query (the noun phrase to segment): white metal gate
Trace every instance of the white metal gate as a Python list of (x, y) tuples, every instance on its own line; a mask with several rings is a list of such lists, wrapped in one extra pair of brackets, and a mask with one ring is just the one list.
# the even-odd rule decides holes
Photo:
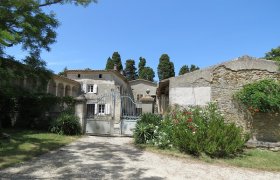
[(142, 108), (141, 103), (136, 103), (131, 95), (119, 95), (121, 94), (116, 92), (112, 92), (107, 94), (102, 95), (95, 99), (91, 99), (87, 100), (87, 104), (86, 111), (87, 109), (86, 118), (86, 134), (105, 135), (113, 135), (115, 132), (114, 126), (118, 118), (120, 122), (118, 125), (120, 130), (116, 132), (122, 135), (131, 136), (135, 127), (136, 123), (140, 116), (142, 112)]

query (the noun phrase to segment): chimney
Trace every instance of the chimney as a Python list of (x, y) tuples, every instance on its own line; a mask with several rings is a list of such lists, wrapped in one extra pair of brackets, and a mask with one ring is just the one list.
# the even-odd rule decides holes
[(114, 70), (118, 71), (117, 70), (117, 66), (118, 65), (114, 64)]

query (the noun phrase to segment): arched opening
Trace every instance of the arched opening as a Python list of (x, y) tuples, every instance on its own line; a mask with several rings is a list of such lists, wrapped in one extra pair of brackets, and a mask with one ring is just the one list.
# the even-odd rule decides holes
[(48, 84), (48, 93), (53, 94), (51, 95), (56, 95), (56, 82), (55, 84), (54, 80), (50, 80)]
[(61, 83), (59, 83), (58, 86), (58, 91), (57, 96), (59, 97), (63, 97), (64, 93), (64, 85)]
[(78, 87), (77, 86), (73, 86), (72, 89), (72, 95), (73, 97), (77, 97), (78, 95)]
[(71, 96), (71, 89), (69, 85), (66, 85), (65, 88), (65, 96)]

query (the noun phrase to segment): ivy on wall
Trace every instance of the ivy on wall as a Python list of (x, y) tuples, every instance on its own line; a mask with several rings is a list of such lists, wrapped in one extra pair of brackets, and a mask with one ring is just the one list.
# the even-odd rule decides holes
[(249, 84), (245, 85), (242, 89), (235, 94), (234, 97), (239, 102), (244, 105), (247, 109), (253, 113), (260, 112), (279, 112), (280, 110), (280, 84), (278, 81), (271, 79), (266, 79), (264, 80), (259, 81)]

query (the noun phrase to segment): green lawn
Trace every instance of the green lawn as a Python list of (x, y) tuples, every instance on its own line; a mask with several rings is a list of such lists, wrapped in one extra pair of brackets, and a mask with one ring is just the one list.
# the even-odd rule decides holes
[(149, 145), (136, 145), (138, 148), (149, 151), (162, 154), (164, 155), (176, 157), (182, 159), (190, 159), (196, 161), (201, 161), (209, 163), (233, 166), (251, 168), (260, 170), (275, 171), (280, 171), (280, 152), (274, 152), (266, 150), (254, 149), (247, 149), (242, 156), (226, 159), (221, 158), (219, 159), (213, 159), (205, 155), (198, 158), (190, 155), (181, 153), (177, 150), (166, 150), (158, 149), (157, 147)]
[(11, 136), (10, 140), (0, 139), (0, 169), (4, 168), (23, 161), (30, 159), (35, 156), (42, 154), (60, 147), (64, 145), (68, 144), (79, 138), (79, 136), (66, 136), (49, 133), (37, 131), (25, 130), (3, 130), (3, 132), (7, 133)]

